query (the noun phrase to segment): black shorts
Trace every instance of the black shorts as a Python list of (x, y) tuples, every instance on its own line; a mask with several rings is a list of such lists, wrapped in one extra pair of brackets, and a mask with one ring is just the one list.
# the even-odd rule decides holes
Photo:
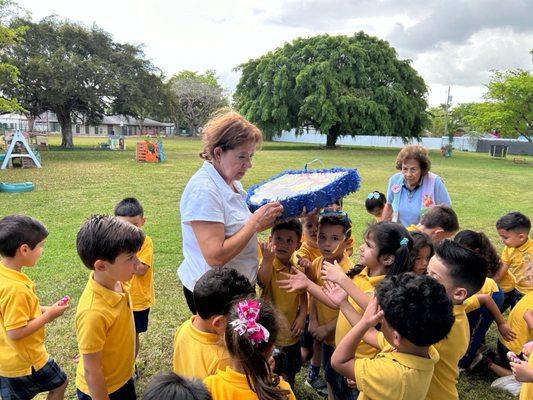
[(21, 400), (32, 399), (39, 393), (48, 392), (63, 385), (67, 378), (66, 374), (51, 357), (42, 368), (36, 371), (32, 367), (32, 374), (14, 378), (0, 377), (0, 398), (4, 400)]
[[(133, 379), (130, 379), (120, 388), (114, 392), (109, 395), (110, 400), (136, 400), (136, 394)], [(78, 400), (92, 400), (92, 398), (88, 395), (78, 389), (76, 390), (77, 394)]]
[(302, 348), (309, 349), (313, 350), (313, 344), (314, 340), (311, 334), (308, 329), (309, 321), (309, 315), (307, 315), (305, 323), (304, 330), (300, 336), (300, 345)]
[(302, 363), (300, 343), (298, 342), (292, 345), (283, 347), (276, 348), (280, 351), (274, 355), (275, 363), (274, 373), (281, 375), (284, 375), (292, 379), (301, 369)]
[(148, 327), (148, 323), (150, 308), (148, 308), (148, 309), (140, 311), (133, 311), (133, 313), (135, 324), (136, 333), (142, 333), (147, 331)]

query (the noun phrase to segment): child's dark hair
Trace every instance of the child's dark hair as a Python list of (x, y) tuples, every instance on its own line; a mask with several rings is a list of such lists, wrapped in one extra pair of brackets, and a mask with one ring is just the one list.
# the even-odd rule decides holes
[(143, 400), (211, 400), (212, 398), (206, 386), (199, 379), (187, 379), (172, 372), (156, 375), (151, 381), (143, 396)]
[(454, 232), (459, 230), (459, 224), (457, 215), (453, 209), (447, 205), (441, 204), (442, 205), (437, 205), (428, 209), (425, 213), (421, 219), (420, 224), (430, 229), (435, 228), (441, 228), (447, 232)]
[(429, 257), (432, 257), (434, 253), (434, 247), (431, 240), (428, 235), (422, 232), (418, 231), (411, 231), (410, 234), (413, 240), (413, 244), (412, 248), (410, 252), (409, 271), (413, 271), (414, 266), (419, 253), (422, 248), (426, 247), (430, 247), (430, 253)]
[(502, 229), (508, 231), (514, 231), (522, 233), (529, 233), (531, 226), (531, 222), (529, 218), (525, 215), (517, 211), (513, 211), (499, 218), (496, 223), (496, 229)]
[(211, 269), (204, 274), (196, 283), (193, 290), (193, 298), (197, 313), (202, 319), (208, 319), (216, 315), (226, 315), (234, 301), (255, 293), (254, 287), (246, 277), (234, 269), (229, 267), (217, 267)]
[(287, 220), (277, 223), (272, 227), (271, 232), (272, 236), (276, 231), (281, 230), (287, 230), (296, 233), (298, 240), (301, 240), (302, 236), (302, 225), (301, 223), (298, 219), (294, 218), (296, 219), (291, 219)]
[(451, 240), (445, 240), (436, 246), (435, 251), (436, 255), (448, 269), (450, 275), (456, 286), (462, 287), (467, 290), (467, 297), (470, 297), (479, 291), (483, 285), (487, 275), (487, 263), (485, 259), (477, 253), (458, 243)]
[(41, 242), (48, 236), (48, 232), (44, 225), (36, 219), (22, 215), (10, 215), (0, 219), (0, 254), (5, 257), (14, 257), (18, 248), (25, 244), (29, 246), (33, 250), (37, 244)]
[(388, 324), (404, 338), (418, 346), (427, 346), (435, 344), (446, 337), (454, 324), (453, 306), (443, 285), (427, 275), (417, 275), (413, 273), (406, 273), (385, 278), (376, 288), (376, 295), (380, 306), (384, 313), (384, 317)]
[(400, 224), (394, 222), (382, 221), (369, 226), (365, 232), (364, 237), (372, 240), (377, 247), (379, 257), (386, 255), (394, 255), (394, 263), (388, 267), (387, 276), (399, 274), (407, 271), (409, 266), (410, 254), (413, 244), (413, 240), (410, 234), (405, 227)]
[(225, 333), (225, 338), (226, 346), (231, 357), (239, 361), (245, 373), (249, 387), (254, 391), (259, 399), (264, 400), (279, 400), (288, 398), (289, 391), (278, 388), (280, 381), (280, 377), (272, 373), (268, 360), (265, 356), (264, 353), (275, 344), (279, 329), (279, 323), (277, 314), (273, 306), (267, 301), (263, 299), (253, 299), (254, 302), (259, 305), (260, 310), (256, 322), (264, 327), (269, 333), (269, 337), (267, 342), (253, 343), (246, 332), (242, 335), (238, 333), (235, 327), (231, 325), (231, 322), (239, 319), (238, 301), (234, 303), (230, 310), (227, 318), (228, 322)]
[(379, 209), (383, 209), (386, 203), (386, 198), (384, 194), (378, 191), (374, 191), (369, 194), (365, 200), (365, 207), (368, 212), (370, 212), (375, 209), (377, 208)]
[(125, 198), (118, 203), (117, 204), (114, 209), (114, 216), (131, 217), (135, 217), (140, 216), (142, 217), (144, 213), (143, 208), (140, 202), (136, 198), (131, 197)]
[(121, 220), (117, 217), (105, 215), (93, 215), (83, 224), (77, 235), (76, 243), (78, 255), (86, 267), (92, 270), (94, 269), (94, 265), (97, 260), (104, 260), (113, 263), (117, 256), (123, 253), (135, 253), (139, 251), (145, 238), (143, 231), (131, 224)]
[(501, 260), (496, 250), (486, 235), (482, 232), (477, 232), (470, 230), (463, 230), (455, 234), (454, 241), (480, 254), (487, 262), (487, 275), (492, 278), (497, 271), (498, 271), (501, 266)]
[(342, 226), (343, 232), (345, 239), (349, 239), (351, 236), (351, 230), (352, 226), (351, 221), (347, 214), (345, 212), (325, 211), (323, 215), (319, 215), (318, 227), (320, 230), (320, 226), (328, 225), (333, 226)]

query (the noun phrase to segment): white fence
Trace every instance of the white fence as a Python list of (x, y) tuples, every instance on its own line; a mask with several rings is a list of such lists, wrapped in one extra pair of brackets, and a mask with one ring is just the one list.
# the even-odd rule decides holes
[[(402, 148), (405, 144), (400, 137), (384, 136), (360, 135), (362, 136), (342, 136), (337, 139), (337, 145), (374, 147)], [(326, 144), (326, 136), (311, 130), (300, 135), (297, 135), (294, 129), (290, 131), (285, 131), (279, 136), (274, 136), (272, 141), (318, 144)], [(459, 150), (476, 152), (477, 138), (465, 137), (455, 137), (453, 143), (453, 147)], [(443, 145), (448, 143), (448, 137), (436, 138), (423, 137), (419, 142), (413, 139), (408, 143), (416, 144), (420, 144), (428, 149), (440, 149)]]

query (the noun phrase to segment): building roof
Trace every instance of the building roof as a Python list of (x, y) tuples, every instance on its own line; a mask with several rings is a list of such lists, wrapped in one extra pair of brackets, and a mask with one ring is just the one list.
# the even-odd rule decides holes
[[(133, 117), (126, 116), (122, 115), (112, 115), (110, 116), (104, 116), (101, 123), (103, 125), (120, 125), (122, 121), (124, 126), (140, 126), (139, 120)], [(161, 127), (174, 125), (170, 123), (164, 123), (148, 118), (144, 118), (142, 126), (161, 126)]]

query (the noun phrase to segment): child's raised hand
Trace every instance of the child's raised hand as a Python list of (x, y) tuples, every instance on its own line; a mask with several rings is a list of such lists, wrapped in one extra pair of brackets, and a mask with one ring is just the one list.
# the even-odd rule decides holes
[(263, 262), (269, 265), (273, 263), (275, 255), (274, 250), (275, 252), (275, 248), (271, 241), (269, 240), (270, 241), (260, 243), (260, 246), (263, 259)]
[(383, 317), (384, 313), (379, 307), (379, 304), (376, 297), (372, 295), (363, 315), (359, 323), (363, 324), (368, 328), (373, 327), (380, 323)]
[(519, 360), (519, 362), (510, 362), (510, 366), (513, 373), (517, 381), (522, 382), (533, 382), (533, 368), (530, 367), (526, 361)]
[(335, 283), (340, 284), (342, 280), (346, 277), (346, 273), (344, 271), (340, 266), (336, 260), (334, 264), (324, 261), (321, 270), (322, 279), (330, 281)]
[(296, 256), (298, 260), (298, 265), (302, 267), (306, 271), (312, 268), (312, 263), (309, 259), (305, 258), (300, 255), (296, 255)]
[(61, 300), (48, 307), (47, 306), (46, 313), (49, 321), (53, 321), (54, 320), (63, 314), (69, 306), (68, 303), (63, 300), (65, 299), (61, 299)]
[(294, 267), (291, 267), (291, 273), (287, 273), (281, 272), (283, 279), (278, 280), (277, 282), (280, 288), (285, 290), (288, 292), (292, 292), (300, 290), (307, 290), (309, 282), (309, 280), (305, 274)]
[(499, 324), (497, 326), (499, 332), (503, 338), (507, 341), (511, 341), (517, 338), (515, 333), (505, 321), (505, 323)]
[(325, 280), (322, 289), (323, 291), (333, 303), (339, 307), (342, 303), (342, 302), (346, 300), (348, 296), (346, 291), (338, 285), (330, 281)]

